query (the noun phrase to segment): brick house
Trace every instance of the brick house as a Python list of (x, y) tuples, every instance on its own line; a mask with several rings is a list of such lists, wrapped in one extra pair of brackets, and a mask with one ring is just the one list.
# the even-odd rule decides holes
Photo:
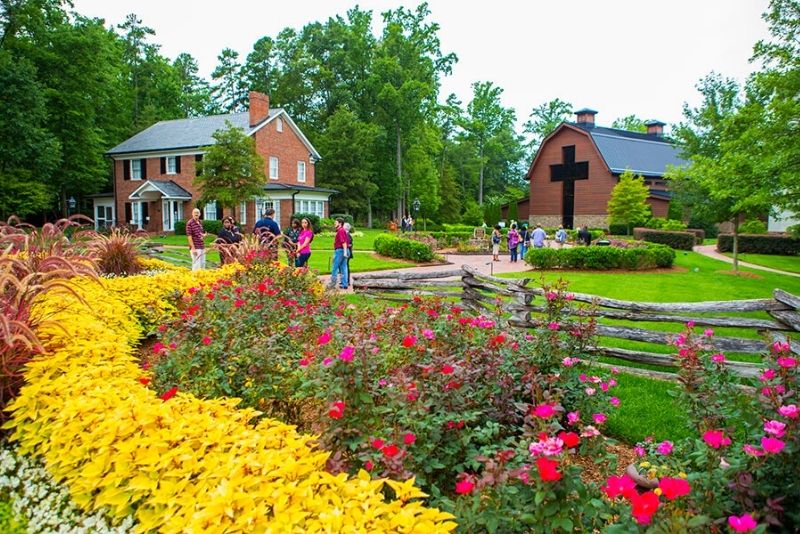
[(200, 193), (194, 182), (197, 162), (202, 160), (204, 148), (214, 143), (213, 134), (230, 122), (254, 138), (257, 151), (264, 158), (266, 179), (263, 194), (239, 205), (232, 211), (213, 202), (204, 206), (201, 213), (204, 219), (218, 219), (232, 214), (244, 229), (250, 228), (267, 207), (274, 208), (281, 227), (286, 227), (294, 213), (313, 213), (323, 217), (329, 216), (329, 198), (337, 191), (315, 187), (315, 163), (322, 158), (283, 108), (269, 109), (269, 96), (253, 91), (249, 96), (249, 111), (238, 113), (158, 122), (106, 152), (114, 163), (113, 198), (106, 196), (95, 199), (94, 213), (103, 213), (105, 220), (117, 225), (128, 225), (157, 233), (174, 231), (175, 223), (189, 218)]
[(544, 139), (526, 175), (530, 183), (530, 198), (522, 201), (518, 209), (521, 221), (525, 212), (529, 223), (552, 227), (562, 224), (569, 229), (585, 225), (592, 227), (607, 227), (607, 205), (612, 190), (618, 182), (620, 175), (628, 168), (637, 175), (643, 176), (650, 193), (647, 201), (656, 217), (667, 217), (670, 196), (664, 176), (668, 165), (680, 166), (688, 163), (679, 157), (679, 149), (662, 135), (664, 123), (653, 121), (647, 122), (648, 132), (644, 133), (595, 126), (595, 110), (583, 109), (576, 112), (576, 122), (564, 122)]

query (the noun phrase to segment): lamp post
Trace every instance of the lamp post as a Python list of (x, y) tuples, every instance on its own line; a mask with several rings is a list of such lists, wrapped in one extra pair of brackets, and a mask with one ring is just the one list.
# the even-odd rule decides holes
[(74, 210), (75, 209), (77, 204), (76, 199), (72, 196), (70, 196), (67, 200), (68, 214), (68, 218), (71, 214), (72, 210)]
[(412, 204), (415, 214), (415, 223), (419, 216), (420, 206), (421, 204), (419, 199), (417, 198), (416, 197)]

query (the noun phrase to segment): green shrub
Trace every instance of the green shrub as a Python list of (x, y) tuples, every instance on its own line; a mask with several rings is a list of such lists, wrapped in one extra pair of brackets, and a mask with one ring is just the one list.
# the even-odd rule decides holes
[(440, 247), (444, 247), (457, 246), (458, 243), (463, 243), (469, 241), (473, 235), (473, 231), (467, 232), (430, 232), (431, 236), (436, 239)]
[(334, 213), (336, 214), (331, 214), (330, 217), (334, 221), (339, 218), (343, 220), (343, 222), (348, 223), (352, 226), (355, 226), (353, 215), (340, 213)]
[(380, 234), (374, 241), (374, 248), (379, 254), (390, 257), (404, 259), (419, 262), (426, 262), (434, 260), (433, 250), (430, 246), (419, 242), (386, 234)]
[[(589, 229), (590, 234), (593, 241), (605, 235), (606, 233), (604, 229)], [(568, 229), (567, 232), (569, 241), (574, 242), (577, 240), (577, 235), (578, 229)], [(548, 235), (554, 235), (555, 229), (546, 228), (545, 231)]]
[(759, 219), (750, 219), (741, 224), (739, 228), (739, 233), (744, 234), (767, 234), (767, 226), (764, 222)]
[(538, 249), (530, 249), (526, 255), (525, 261), (535, 268), (544, 269), (558, 268), (583, 270), (581, 269), (603, 270), (616, 269), (641, 270), (671, 267), (675, 258), (675, 251), (666, 245), (648, 244), (643, 247), (620, 248), (611, 246), (601, 247), (594, 246), (586, 247), (576, 247), (561, 249), (542, 248)]
[[(222, 221), (218, 220), (202, 220), (203, 228), (205, 232), (210, 234), (217, 235), (221, 231), (222, 227)], [(174, 231), (175, 235), (186, 235), (186, 221), (176, 221), (174, 226), (175, 230)]]
[(673, 231), (681, 231), (686, 229), (687, 225), (678, 220), (661, 218), (659, 217), (654, 217), (647, 221), (648, 222), (644, 225), (646, 228)]
[(689, 222), (689, 227), (695, 229), (700, 229), (704, 230), (705, 234), (708, 238), (716, 238), (719, 232), (718, 226), (714, 222), (703, 219), (692, 217)]
[[(738, 245), (738, 252), (745, 253), (751, 253), (781, 255), (795, 255), (800, 254), (800, 238), (784, 235), (777, 235), (739, 234)], [(732, 252), (733, 248), (733, 234), (720, 234), (717, 239), (717, 250), (720, 252)]]
[(613, 223), (609, 225), (609, 234), (614, 235), (629, 235), (629, 229), (627, 224)]
[(691, 232), (680, 231), (655, 230), (644, 228), (634, 228), (634, 238), (638, 240), (643, 240), (647, 242), (665, 244), (675, 249), (684, 250), (691, 250), (695, 244), (695, 234)]
[(445, 223), (441, 225), (442, 227), (442, 231), (447, 232), (467, 232), (472, 233), (475, 227), (475, 226), (464, 224), (449, 224)]
[(319, 216), (315, 214), (307, 213), (296, 213), (291, 217), (300, 220), (304, 218), (308, 219), (310, 223), (315, 234), (320, 233), (322, 229), (321, 220)]
[[(462, 220), (464, 224), (475, 226), (479, 226), (483, 224), (484, 218), (484, 214), (480, 207), (477, 203), (470, 203), (463, 215)], [(487, 223), (488, 225), (488, 218)]]
[(800, 224), (796, 224), (798, 225), (794, 225), (787, 227), (786, 231), (789, 235), (796, 238), (800, 238)]

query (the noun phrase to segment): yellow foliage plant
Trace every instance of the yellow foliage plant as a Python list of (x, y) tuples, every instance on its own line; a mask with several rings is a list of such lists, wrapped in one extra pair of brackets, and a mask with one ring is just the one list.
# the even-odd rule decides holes
[[(37, 333), (46, 351), (30, 363), (22, 391), (10, 407), (12, 418), (6, 425), (21, 454), (42, 457), (49, 472), (69, 489), (74, 502), (86, 510), (105, 508), (117, 521), (133, 514), (137, 532), (237, 532), (296, 533), (450, 532), (456, 528), (452, 515), (425, 506), (418, 500), (425, 495), (410, 482), (372, 480), (364, 470), (353, 478), (324, 471), (328, 454), (314, 447), (314, 436), (298, 434), (294, 427), (266, 418), (254, 423), (257, 411), (236, 408), (237, 399), (202, 399), (180, 392), (165, 402), (143, 384), (145, 372), (137, 365), (136, 347), (144, 332), (174, 312), (174, 297), (190, 287), (213, 284), (220, 277), (230, 276), (239, 266), (229, 266), (217, 271), (172, 270), (150, 276), (90, 280), (73, 279), (74, 288), (84, 301), (67, 293), (45, 299), (38, 304), (58, 319), (58, 327), (45, 326)], [(383, 493), (385, 483), (393, 489), (396, 498), (387, 501)]]

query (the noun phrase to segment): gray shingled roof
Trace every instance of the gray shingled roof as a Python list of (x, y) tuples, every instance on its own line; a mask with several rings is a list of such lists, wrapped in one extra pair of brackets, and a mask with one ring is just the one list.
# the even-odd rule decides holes
[(150, 183), (155, 185), (158, 189), (162, 191), (165, 197), (178, 198), (192, 198), (192, 194), (173, 181), (149, 180)]
[[(214, 144), (213, 133), (224, 128), (227, 120), (244, 130), (249, 136), (255, 128), (249, 127), (249, 112), (239, 113), (163, 121), (159, 122), (140, 132), (108, 151), (107, 155), (169, 150), (201, 147)], [(282, 112), (282, 108), (270, 109), (269, 119)]]
[(589, 133), (612, 173), (620, 174), (629, 168), (636, 174), (652, 177), (663, 177), (668, 165), (679, 166), (690, 163), (680, 157), (680, 149), (670, 141), (662, 137), (641, 133), (602, 127), (586, 127), (582, 124), (569, 123), (575, 126), (580, 127)]

